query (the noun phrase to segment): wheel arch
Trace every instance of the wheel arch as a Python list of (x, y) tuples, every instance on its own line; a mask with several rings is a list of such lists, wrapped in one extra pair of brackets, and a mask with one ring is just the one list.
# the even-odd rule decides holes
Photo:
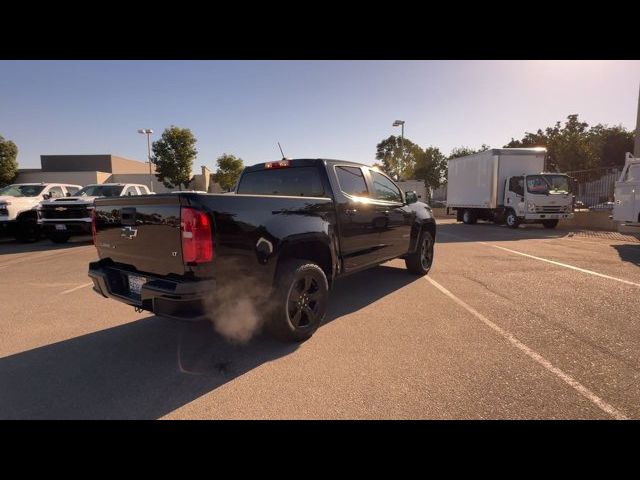
[(331, 239), (327, 236), (311, 235), (285, 241), (279, 249), (277, 265), (275, 271), (275, 278), (277, 278), (280, 268), (285, 261), (292, 259), (307, 260), (317, 264), (324, 272), (330, 288), (335, 277), (337, 264), (335, 252), (331, 245)]

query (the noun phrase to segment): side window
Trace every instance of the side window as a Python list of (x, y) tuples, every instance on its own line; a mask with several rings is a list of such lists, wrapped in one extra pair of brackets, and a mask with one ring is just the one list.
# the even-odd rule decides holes
[(141, 185), (137, 187), (140, 195), (145, 195), (149, 194), (149, 191), (147, 187)]
[(65, 188), (69, 196), (75, 196), (75, 195), (79, 190), (79, 188), (78, 187), (70, 186), (65, 186)]
[(58, 186), (54, 186), (49, 189), (48, 193), (50, 194), (50, 198), (60, 198), (64, 197), (64, 193), (61, 187)]
[(369, 194), (361, 168), (355, 167), (337, 166), (335, 169), (340, 188), (344, 193), (355, 196), (368, 196)]
[(124, 193), (124, 196), (134, 196), (138, 195), (138, 193), (135, 186), (131, 186), (127, 188)]
[(521, 196), (524, 196), (524, 181), (523, 177), (511, 177), (509, 185), (509, 190)]
[(371, 170), (371, 174), (372, 176), (374, 189), (376, 193), (377, 198), (382, 200), (398, 202), (402, 202), (402, 196), (399, 189), (390, 179), (378, 172)]

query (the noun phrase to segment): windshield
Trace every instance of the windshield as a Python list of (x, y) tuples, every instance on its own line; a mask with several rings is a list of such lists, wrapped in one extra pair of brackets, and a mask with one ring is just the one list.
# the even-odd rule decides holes
[(33, 197), (37, 196), (42, 192), (45, 187), (40, 185), (10, 185), (1, 189), (0, 190), (0, 195), (6, 196), (19, 197)]
[(564, 175), (532, 175), (526, 177), (527, 191), (532, 194), (565, 194), (569, 193), (569, 184), (568, 177)]
[(83, 188), (77, 192), (76, 196), (115, 197), (120, 196), (123, 186), (113, 185), (92, 185)]

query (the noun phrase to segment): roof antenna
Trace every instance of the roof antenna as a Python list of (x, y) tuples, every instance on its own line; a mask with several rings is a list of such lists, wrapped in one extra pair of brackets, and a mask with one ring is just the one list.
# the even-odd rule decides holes
[(282, 155), (282, 159), (285, 160), (286, 160), (286, 158), (281, 147), (280, 143), (278, 142), (277, 141), (278, 145), (278, 146)]

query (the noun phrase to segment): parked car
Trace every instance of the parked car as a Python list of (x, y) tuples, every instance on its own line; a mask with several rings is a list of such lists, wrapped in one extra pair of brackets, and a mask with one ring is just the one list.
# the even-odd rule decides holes
[(18, 240), (24, 242), (30, 242), (38, 240), (40, 236), (37, 208), (40, 202), (47, 199), (59, 199), (76, 194), (82, 187), (78, 185), (54, 183), (23, 183), (19, 184), (13, 184), (0, 189), (0, 232), (13, 236)]
[[(95, 203), (94, 240), (100, 260), (89, 264), (89, 273), (97, 293), (158, 315), (178, 319), (204, 319), (224, 306), (245, 299), (267, 319), (267, 327), (275, 334), (289, 341), (301, 341), (310, 337), (320, 325), (327, 311), (329, 290), (341, 276), (366, 269), (395, 258), (402, 258), (411, 274), (426, 275), (432, 266), (436, 225), (430, 206), (417, 201), (416, 192), (403, 192), (388, 176), (365, 165), (346, 161), (315, 159), (299, 159), (262, 163), (244, 168), (234, 195), (185, 193), (157, 195), (150, 197), (97, 199)], [(222, 311), (234, 321), (241, 322), (247, 308), (232, 308)]]
[(148, 195), (151, 193), (147, 186), (139, 184), (106, 183), (88, 185), (77, 192), (75, 196), (64, 198), (58, 198), (42, 202), (39, 207), (39, 218), (44, 234), (55, 243), (65, 243), (74, 235), (90, 235), (93, 206), (95, 198)]

